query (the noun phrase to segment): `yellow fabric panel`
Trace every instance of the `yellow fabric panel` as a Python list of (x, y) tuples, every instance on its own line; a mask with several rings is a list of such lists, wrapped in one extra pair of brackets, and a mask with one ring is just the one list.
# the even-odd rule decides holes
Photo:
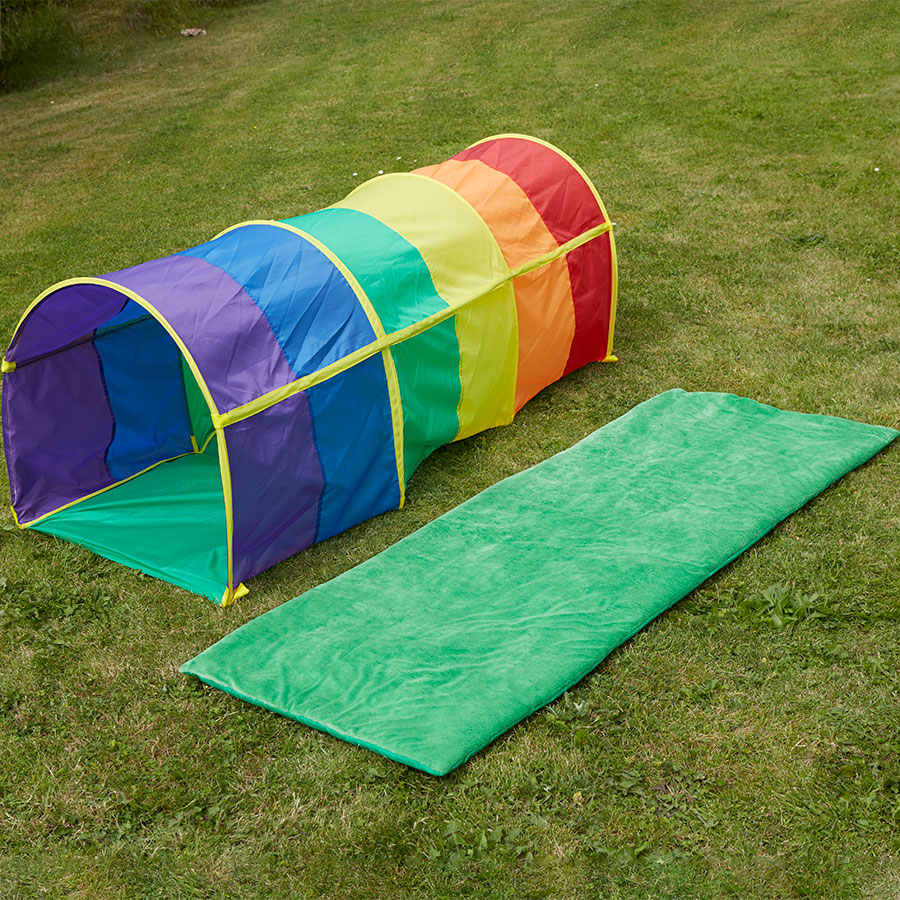
[[(518, 366), (515, 403), (516, 411), (543, 388), (563, 376), (575, 331), (575, 314), (566, 259), (559, 259), (544, 267), (521, 276), (513, 282), (517, 309), (518, 341)], [(510, 268), (515, 268), (556, 249), (558, 244), (528, 197), (513, 179), (478, 160), (461, 161), (452, 159), (440, 164), (415, 170), (420, 174), (436, 179), (455, 190), (475, 208), (493, 233)]]
[[(360, 186), (335, 206), (353, 209), (375, 217), (417, 248), (428, 267), (437, 293), (452, 307), (479, 293), (489, 284), (509, 274), (509, 268), (487, 225), (471, 205), (453, 190), (435, 180), (420, 175), (397, 173), (376, 178)], [(513, 285), (507, 281), (456, 315), (456, 332), (459, 343), (461, 394), (458, 411), (460, 425), (456, 440), (494, 426), (509, 423), (513, 418), (517, 361), (517, 327)]]

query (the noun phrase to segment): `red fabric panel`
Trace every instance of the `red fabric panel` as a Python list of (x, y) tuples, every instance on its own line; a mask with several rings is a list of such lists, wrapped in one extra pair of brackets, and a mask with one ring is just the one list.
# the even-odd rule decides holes
[[(581, 175), (563, 155), (548, 146), (525, 138), (501, 137), (468, 148), (455, 156), (458, 161), (476, 159), (512, 178), (527, 195), (553, 236), (560, 245), (606, 220), (594, 193)], [(569, 253), (567, 258), (575, 312), (575, 334), (565, 369), (567, 373), (589, 362), (603, 359), (607, 354), (612, 286), (612, 269), (610, 239), (608, 233)]]

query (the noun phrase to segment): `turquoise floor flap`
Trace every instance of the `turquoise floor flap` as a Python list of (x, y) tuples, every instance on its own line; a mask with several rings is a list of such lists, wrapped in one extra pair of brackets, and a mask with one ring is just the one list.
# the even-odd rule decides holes
[(95, 553), (215, 600), (221, 599), (227, 584), (227, 564), (225, 510), (218, 458), (214, 453), (193, 453), (164, 463), (138, 476), (43, 519), (31, 528), (86, 547)]

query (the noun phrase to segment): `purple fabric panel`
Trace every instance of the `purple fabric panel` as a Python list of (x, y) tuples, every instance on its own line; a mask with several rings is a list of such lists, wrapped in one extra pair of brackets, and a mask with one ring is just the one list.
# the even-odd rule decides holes
[(240, 285), (218, 267), (195, 257), (177, 254), (112, 273), (104, 277), (132, 290), (149, 302), (165, 317), (190, 350), (221, 413), (295, 380), (295, 376), (261, 310)]
[(323, 489), (322, 468), (317, 454), (306, 393), (299, 393), (258, 414), (225, 429), (232, 480), (234, 520), (234, 578), (236, 584), (264, 570), (313, 543), (317, 529), (318, 509)]
[(77, 284), (62, 289), (50, 295), (31, 311), (10, 345), (6, 358), (19, 362), (59, 349), (76, 341), (90, 338), (94, 330), (123, 309), (128, 298), (110, 288), (89, 284)]
[(3, 378), (3, 422), (5, 447), (14, 508), (22, 524), (114, 482), (105, 463), (105, 453), (113, 434), (113, 423), (104, 388), (99, 359), (92, 343), (88, 342), (62, 353), (56, 354), (17, 369)]
[(0, 425), (2, 425), (2, 436), (4, 447), (4, 455), (11, 495), (11, 499), (14, 499), (11, 441), (13, 430), (10, 424), (11, 422), (9, 410), (9, 379), (4, 376), (5, 385), (0, 395)]

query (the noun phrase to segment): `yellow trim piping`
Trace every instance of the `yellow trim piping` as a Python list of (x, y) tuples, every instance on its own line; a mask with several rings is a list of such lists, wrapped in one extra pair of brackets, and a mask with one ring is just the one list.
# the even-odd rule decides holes
[(51, 286), (35, 298), (22, 315), (13, 334), (14, 340), (24, 322), (37, 305), (49, 296), (64, 288), (81, 284), (92, 284), (110, 288), (136, 302), (158, 321), (174, 341), (185, 358), (200, 388), (211, 414), (217, 414), (218, 411), (207, 385), (192, 355), (178, 334), (154, 305), (132, 290), (107, 279), (91, 277), (66, 279)]
[[(173, 461), (186, 456), (192, 455), (192, 453), (183, 453), (167, 459), (159, 461), (126, 478), (79, 498), (41, 515), (25, 523), (20, 523), (16, 516), (16, 524), (23, 529), (28, 528), (56, 514), (124, 484), (140, 476), (165, 463)], [(16, 515), (13, 508), (14, 517)]]
[(191, 433), (190, 437), (193, 450), (195, 454), (200, 452), (198, 444), (195, 435)]
[[(490, 136), (476, 142), (465, 149), (470, 149), (490, 141), (505, 138), (516, 138), (530, 141), (551, 149), (568, 162), (582, 177), (597, 200), (604, 218), (612, 225), (605, 206), (599, 193), (592, 181), (579, 164), (561, 149), (550, 143), (534, 136), (515, 133), (504, 133)], [(617, 305), (618, 280), (617, 254), (613, 232), (610, 228), (611, 274), (611, 289), (610, 320), (606, 356), (601, 362), (617, 362), (618, 358), (613, 355), (613, 343)]]
[[(134, 291), (107, 279), (91, 277), (66, 279), (52, 285), (35, 298), (22, 314), (13, 333), (13, 340), (32, 311), (47, 297), (66, 287), (82, 284), (91, 284), (110, 288), (134, 301), (154, 317), (171, 337), (186, 360), (206, 402), (214, 425), (219, 417), (219, 413), (210, 391), (192, 355), (181, 338), (155, 306)], [(233, 549), (232, 545), (233, 523), (233, 507), (231, 491), (231, 479), (227, 451), (221, 452), (224, 445), (224, 437), (220, 442), (219, 464), (222, 480), (226, 520), (228, 571), (228, 589), (232, 588), (232, 571)], [(62, 509), (75, 504), (68, 504)]]
[[(312, 235), (287, 223), (271, 220), (250, 220), (230, 227), (216, 235), (216, 239), (229, 232), (248, 225), (268, 225), (278, 227), (296, 234), (310, 243), (326, 256), (345, 278), (364, 311), (377, 338), (384, 338), (386, 334), (382, 322), (366, 293), (353, 274), (333, 251)], [(386, 347), (382, 352), (388, 388), (395, 450), (395, 456), (400, 496), (399, 508), (403, 508), (405, 501), (404, 441), (402, 408), (398, 377), (392, 354)]]
[(233, 494), (230, 467), (224, 428), (217, 428), (215, 433), (217, 441), (220, 471), (222, 481), (226, 518), (227, 584), (226, 592), (222, 601), (223, 605), (228, 605), (234, 597), (227, 601), (228, 593), (233, 591), (233, 533), (234, 529), (233, 512)]
[(294, 395), (331, 378), (354, 365), (396, 344), (403, 342), (448, 319), (515, 278), (548, 264), (593, 239), (612, 230), (608, 221), (577, 236), (554, 250), (516, 268), (490, 282), (486, 287), (453, 306), (449, 306), (414, 324), (386, 335), (362, 347), (316, 372), (282, 386), (225, 413), (213, 415), (213, 423), (216, 428), (222, 428), (250, 417)]
[(9, 361), (4, 358), (0, 364), (0, 372), (5, 373), (13, 372), (16, 368), (17, 364), (15, 361)]

